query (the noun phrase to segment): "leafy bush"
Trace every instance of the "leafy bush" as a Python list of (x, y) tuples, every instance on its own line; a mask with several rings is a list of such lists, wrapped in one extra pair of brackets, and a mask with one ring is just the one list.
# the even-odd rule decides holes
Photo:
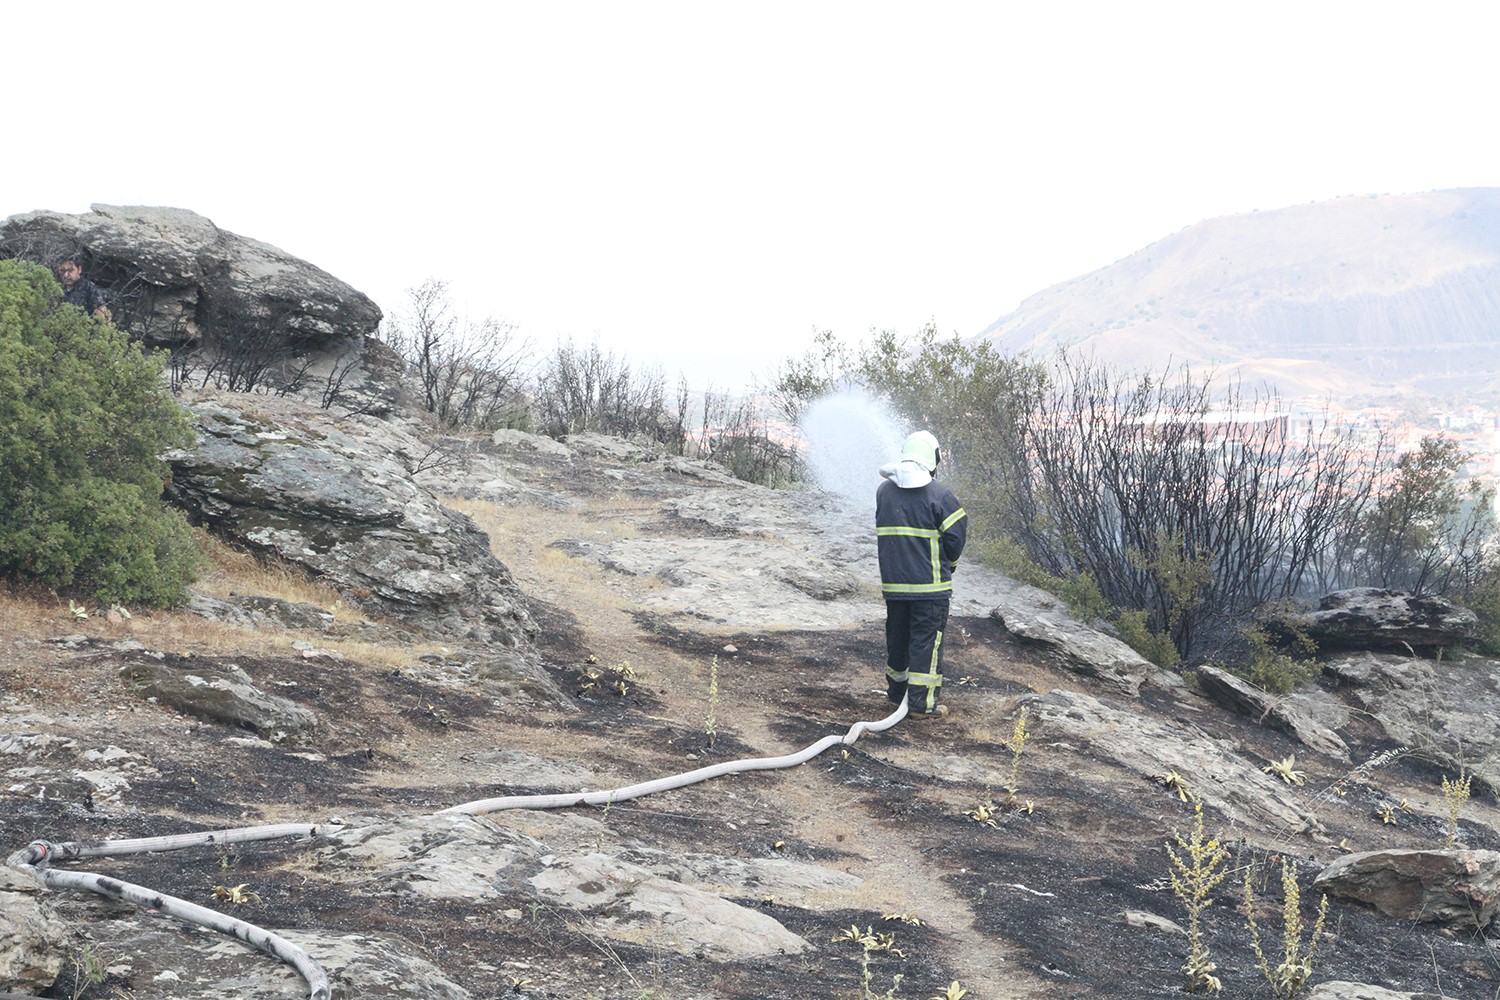
[(1482, 653), (1492, 656), (1500, 655), (1500, 573), (1490, 572), (1476, 582), (1465, 596), (1464, 604), (1476, 613), (1477, 621), (1474, 645)]
[(970, 546), (973, 550), (973, 557), (980, 561), (997, 567), (1009, 577), (1049, 592), (1064, 601), (1075, 616), (1083, 620), (1107, 620), (1116, 616), (1116, 610), (1104, 598), (1097, 585), (1089, 575), (1081, 572), (1065, 576), (1048, 573), (1029, 558), (1019, 544), (1006, 536), (983, 536)]
[(1310, 638), (1283, 619), (1278, 629), (1289, 637), (1294, 649), (1305, 654), (1306, 658), (1299, 659), (1277, 647), (1268, 630), (1258, 624), (1246, 627), (1240, 631), (1247, 647), (1244, 662), (1228, 666), (1228, 671), (1273, 694), (1286, 694), (1317, 677), (1321, 672), (1321, 664), (1311, 657), (1317, 648)]
[(182, 602), (198, 561), (185, 519), (163, 506), (160, 497), (170, 474), (160, 454), (192, 440), (188, 420), (161, 386), (161, 361), (148, 357), (120, 331), (59, 302), (61, 290), (45, 267), (14, 260), (0, 262), (0, 573), (87, 595), (104, 602), (168, 605)]
[(1358, 515), (1340, 524), (1330, 544), (1323, 569), (1326, 582), (1336, 586), (1364, 585), (1424, 593), (1468, 595), (1496, 567), (1492, 543), (1495, 536), (1494, 490), (1473, 479), (1463, 479), (1464, 467), (1471, 457), (1453, 440), (1431, 436), (1422, 438), (1417, 449), (1394, 457), (1379, 489)]
[(1121, 639), (1144, 658), (1161, 667), (1170, 668), (1177, 666), (1181, 658), (1170, 633), (1154, 631), (1149, 627), (1147, 611), (1126, 609), (1119, 612), (1115, 624)]
[[(970, 517), (971, 541), (997, 535), (1018, 535), (1019, 528), (1037, 515), (1037, 509), (1025, 505), (1030, 493), (1017, 487), (1029, 473), (1021, 435), (1034, 400), (1049, 380), (1042, 366), (1026, 359), (1005, 357), (993, 343), (940, 337), (931, 323), (909, 338), (888, 330), (876, 333), (868, 346), (861, 350), (854, 378), (872, 393), (884, 399), (915, 428), (934, 432), (941, 444), (943, 478), (962, 499)], [(1054, 573), (1065, 567), (1043, 563), (1044, 568)]]

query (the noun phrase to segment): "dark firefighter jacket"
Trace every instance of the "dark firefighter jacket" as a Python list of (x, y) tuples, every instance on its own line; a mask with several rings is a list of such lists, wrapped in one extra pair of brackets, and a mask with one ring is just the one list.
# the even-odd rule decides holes
[(878, 486), (876, 502), (877, 541), (883, 595), (886, 600), (949, 599), (952, 588), (951, 575), (966, 542), (966, 513), (951, 490), (936, 481), (918, 488), (902, 488), (887, 479)]

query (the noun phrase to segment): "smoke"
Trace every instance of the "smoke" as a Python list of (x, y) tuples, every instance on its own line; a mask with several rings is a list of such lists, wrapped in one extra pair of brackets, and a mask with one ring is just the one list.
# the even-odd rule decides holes
[(820, 488), (860, 504), (873, 503), (874, 492), (880, 482), (879, 467), (897, 460), (905, 433), (898, 422), (883, 405), (859, 390), (846, 390), (819, 399), (805, 409), (798, 424), (806, 443), (808, 464)]

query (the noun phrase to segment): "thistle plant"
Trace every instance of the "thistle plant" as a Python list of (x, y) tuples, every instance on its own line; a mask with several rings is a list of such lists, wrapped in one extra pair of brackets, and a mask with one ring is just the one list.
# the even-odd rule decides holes
[(1303, 934), (1306, 929), (1302, 921), (1300, 891), (1295, 870), (1290, 861), (1282, 857), (1283, 921), (1283, 935), (1282, 962), (1273, 969), (1261, 946), (1259, 933), (1254, 917), (1255, 900), (1248, 867), (1243, 884), (1244, 911), (1257, 963), (1276, 997), (1286, 1000), (1295, 996), (1307, 987), (1311, 975), (1316, 948), (1324, 926), (1328, 905), (1327, 895), (1322, 896), (1316, 920), (1303, 952)]
[(718, 663), (717, 654), (711, 658), (708, 691), (708, 706), (704, 721), (705, 733), (709, 747), (713, 748), (716, 737), (716, 716), (718, 701)]
[(861, 946), (862, 952), (860, 961), (862, 994), (862, 1000), (897, 1000), (896, 992), (903, 977), (899, 972), (892, 977), (892, 986), (884, 993), (878, 994), (873, 991), (873, 973), (871, 967), (871, 955), (876, 952), (885, 951), (899, 957), (905, 957), (904, 953), (895, 947), (895, 934), (874, 932), (871, 926), (862, 931), (855, 924), (832, 938), (834, 942), (851, 941)]
[(1015, 799), (1018, 788), (1018, 773), (1023, 752), (1030, 735), (1027, 726), (1028, 709), (1024, 705), (1018, 713), (1011, 737), (1007, 744), (1012, 753), (1012, 760), (1006, 787), (1011, 800)]
[(942, 994), (936, 994), (928, 999), (930, 1000), (961, 1000), (968, 995), (969, 990), (963, 988), (960, 981), (954, 979)]
[(1445, 849), (1452, 849), (1457, 845), (1458, 819), (1465, 802), (1469, 799), (1472, 775), (1461, 771), (1460, 778), (1450, 781), (1445, 775), (1442, 780), (1442, 791), (1448, 815), (1448, 831), (1445, 841)]
[(1194, 802), (1194, 825), (1188, 837), (1174, 833), (1177, 850), (1170, 843), (1166, 847), (1171, 866), (1170, 883), (1173, 892), (1184, 905), (1188, 918), (1189, 956), (1181, 971), (1188, 977), (1188, 992), (1203, 991), (1217, 993), (1223, 988), (1220, 980), (1212, 974), (1217, 967), (1209, 958), (1210, 953), (1202, 934), (1200, 916), (1211, 904), (1210, 894), (1221, 883), (1228, 873), (1222, 869), (1230, 854), (1217, 838), (1205, 838), (1202, 802)]

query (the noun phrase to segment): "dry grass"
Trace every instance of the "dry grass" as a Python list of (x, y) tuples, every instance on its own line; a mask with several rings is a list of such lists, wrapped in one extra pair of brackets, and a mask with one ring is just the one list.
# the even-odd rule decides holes
[(609, 541), (640, 537), (640, 527), (630, 516), (652, 514), (650, 507), (611, 506), (607, 513), (552, 512), (528, 507), (509, 507), (478, 499), (445, 498), (443, 503), (468, 515), (490, 538), (492, 553), (506, 565), (526, 592), (550, 601), (566, 593), (569, 607), (607, 610), (616, 613), (636, 604), (623, 589), (637, 592), (666, 585), (652, 578), (622, 577), (587, 559), (572, 556), (550, 545), (561, 538), (594, 537)]
[[(89, 617), (80, 619), (70, 611), (70, 602), (44, 586), (22, 582), (0, 581), (0, 610), (11, 638), (40, 640), (73, 634), (112, 640), (135, 639), (149, 648), (207, 655), (231, 653), (246, 656), (302, 656), (293, 643), (309, 640), (309, 634), (278, 628), (262, 629), (208, 620), (184, 610), (134, 609), (129, 620), (111, 620), (104, 609), (88, 608)], [(232, 547), (204, 531), (197, 531), (198, 543), (209, 565), (193, 589), (210, 596), (253, 595), (320, 607), (334, 615), (338, 625), (368, 624), (369, 618), (343, 603), (337, 591), (290, 565), (266, 562)], [(422, 654), (442, 650), (438, 643), (406, 647), (315, 632), (317, 645), (350, 660), (380, 668), (400, 668)]]
[(309, 604), (347, 614), (338, 591), (327, 584), (308, 576), (306, 572), (290, 564), (262, 559), (252, 554), (232, 547), (206, 531), (200, 529), (195, 531), (201, 551), (207, 559), (208, 567), (195, 583), (195, 589), (209, 596), (223, 598), (236, 594), (254, 594), (293, 603)]

